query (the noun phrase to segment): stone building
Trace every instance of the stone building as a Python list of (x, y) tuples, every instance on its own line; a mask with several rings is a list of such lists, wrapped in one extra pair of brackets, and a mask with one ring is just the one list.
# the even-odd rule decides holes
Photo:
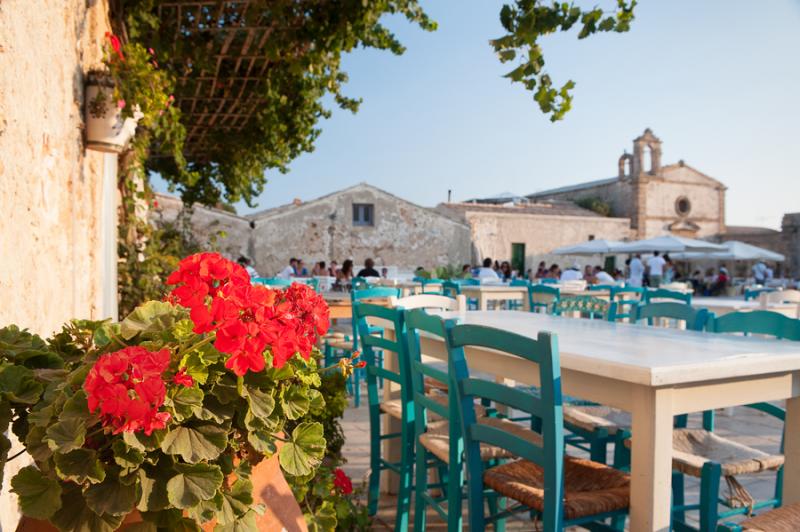
[[(195, 206), (191, 216), (191, 224), (197, 238), (233, 258), (243, 254), (252, 259), (257, 270), (264, 276), (273, 276), (285, 267), (291, 257), (300, 257), (310, 266), (315, 262), (336, 260), (340, 265), (344, 259), (353, 259), (357, 270), (366, 258), (371, 257), (377, 264), (412, 270), (417, 266), (432, 267), (445, 264), (462, 264), (470, 260), (470, 231), (465, 222), (454, 220), (434, 210), (416, 205), (375, 187), (362, 183), (307, 202), (295, 202), (242, 217), (221, 210)], [(158, 194), (159, 208), (156, 215), (173, 221), (182, 207), (180, 199)], [(226, 237), (216, 237), (220, 231), (225, 231)]]
[(532, 201), (551, 199), (571, 201), (598, 199), (610, 205), (613, 216), (629, 218), (633, 238), (648, 238), (669, 233), (696, 238), (725, 233), (725, 186), (715, 179), (689, 166), (682, 160), (674, 164), (662, 165), (662, 142), (647, 128), (644, 133), (633, 141), (633, 154), (624, 153), (619, 159), (617, 176), (610, 178), (538, 192), (527, 196)]
[(486, 257), (502, 261), (510, 260), (514, 269), (523, 271), (536, 266), (541, 259), (547, 262), (563, 262), (564, 258), (549, 254), (556, 248), (597, 238), (624, 240), (631, 235), (630, 218), (605, 217), (567, 201), (543, 201), (535, 203), (524, 202), (500, 204), (470, 202), (440, 204), (437, 208), (440, 212), (469, 225), (472, 245), (472, 263), (478, 263)]
[[(116, 315), (116, 156), (85, 149), (83, 131), (84, 75), (90, 69), (101, 65), (103, 36), (110, 29), (107, 1), (65, 0), (38, 2), (3, 0), (0, 4), (0, 207), (4, 215), (0, 219), (0, 284), (4, 302), (0, 309), (0, 327), (13, 323), (47, 336), (71, 318), (99, 319)], [(27, 463), (24, 455), (7, 465), (0, 492), (0, 530), (14, 530), (19, 516), (14, 495), (9, 492), (9, 481), (16, 471)]]

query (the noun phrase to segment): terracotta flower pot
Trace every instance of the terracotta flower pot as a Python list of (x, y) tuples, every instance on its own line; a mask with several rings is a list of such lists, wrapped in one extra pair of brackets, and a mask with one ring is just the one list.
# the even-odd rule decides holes
[[(302, 511), (281, 471), (277, 453), (270, 458), (263, 460), (253, 467), (251, 478), (253, 485), (253, 496), (254, 502), (263, 504), (266, 508), (264, 514), (256, 518), (259, 532), (279, 532), (283, 530), (290, 532), (307, 532), (307, 528)], [(56, 528), (48, 522), (23, 516), (17, 528), (17, 532), (58, 532)], [(142, 521), (138, 511), (134, 511), (126, 517), (122, 526), (117, 530), (124, 531), (131, 525)], [(203, 525), (202, 529), (206, 532), (212, 532), (215, 525), (213, 521)]]

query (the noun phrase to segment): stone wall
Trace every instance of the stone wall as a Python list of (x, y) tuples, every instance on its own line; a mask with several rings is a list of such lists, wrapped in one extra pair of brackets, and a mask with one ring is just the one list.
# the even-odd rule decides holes
[(787, 261), (783, 264), (788, 275), (796, 279), (800, 278), (800, 212), (796, 213), (788, 213), (783, 216), (782, 225), (782, 236), (785, 256)]
[[(366, 258), (372, 257), (378, 266), (396, 266), (402, 269), (413, 269), (418, 266), (429, 268), (445, 264), (461, 264), (470, 261), (470, 230), (465, 224), (447, 218), (433, 210), (421, 207), (366, 184), (361, 184), (309, 202), (284, 206), (248, 217), (255, 222), (251, 247), (256, 269), (264, 276), (273, 276), (283, 268), (291, 257), (301, 257), (310, 267), (315, 262), (336, 260), (340, 265), (345, 258), (354, 260), (357, 270)], [(353, 203), (374, 204), (374, 226), (353, 225)]]
[[(108, 28), (106, 1), (66, 0), (39, 2), (27, 0), (3, 0), (0, 4), (0, 204), (3, 212), (0, 222), (0, 289), (4, 297), (0, 310), (0, 325), (15, 323), (44, 335), (49, 334), (70, 318), (100, 318), (103, 286), (101, 213), (103, 154), (84, 151), (82, 132), (83, 73), (102, 59), (101, 43)], [(7, 468), (0, 498), (0, 529), (14, 530), (18, 517), (15, 501), (9, 493), (9, 479), (24, 461), (18, 458)]]
[[(205, 249), (217, 251), (234, 261), (241, 255), (250, 256), (251, 221), (226, 211), (196, 205), (192, 210), (191, 217), (189, 221), (193, 235)], [(174, 196), (163, 194), (156, 194), (157, 206), (150, 212), (151, 220), (156, 223), (175, 222), (183, 207), (182, 201)]]
[(631, 181), (628, 179), (621, 179), (585, 188), (578, 188), (571, 190), (566, 190), (540, 196), (536, 195), (536, 199), (551, 199), (565, 201), (577, 201), (583, 199), (597, 198), (607, 203), (611, 206), (613, 216), (631, 218), (635, 213), (635, 191)]

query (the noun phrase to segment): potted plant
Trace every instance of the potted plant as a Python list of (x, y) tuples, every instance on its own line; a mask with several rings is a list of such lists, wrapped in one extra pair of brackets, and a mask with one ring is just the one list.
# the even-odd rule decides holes
[(242, 267), (211, 252), (186, 257), (166, 282), (173, 288), (164, 301), (147, 301), (119, 323), (74, 321), (46, 343), (12, 326), (0, 331), (0, 421), (8, 422), (36, 463), (23, 469), (10, 481), (26, 519), (19, 529), (36, 531), (44, 521), (61, 530), (111, 531), (127, 527), (138, 530), (236, 530), (305, 529), (302, 513), (282, 475), (313, 478), (326, 449), (322, 424), (305, 419), (320, 413), (326, 404), (319, 388), (316, 341), (328, 328), (328, 309), (323, 299), (310, 288), (299, 283), (280, 291), (253, 284)]
[(86, 144), (88, 149), (113, 153), (119, 153), (123, 150), (135, 133), (138, 121), (145, 115), (135, 106), (132, 115), (126, 116), (122, 113), (126, 105), (124, 100), (115, 98), (115, 83), (110, 73), (98, 70), (91, 70), (87, 75), (85, 90), (85, 103)]

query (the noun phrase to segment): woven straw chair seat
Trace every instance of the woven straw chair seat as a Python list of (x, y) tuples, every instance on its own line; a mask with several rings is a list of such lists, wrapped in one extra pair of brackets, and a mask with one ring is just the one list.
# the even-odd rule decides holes
[(599, 428), (605, 428), (609, 434), (613, 435), (620, 429), (630, 429), (632, 423), (630, 413), (619, 409), (598, 405), (590, 406), (564, 406), (563, 411), (564, 422), (581, 428), (588, 431), (593, 431)]
[(343, 335), (342, 337), (334, 337), (326, 340), (327, 344), (334, 349), (351, 350), (353, 349), (353, 341), (345, 340)]
[(424, 384), (425, 392), (427, 393), (435, 390), (446, 393), (448, 392), (448, 385), (436, 379), (426, 377), (424, 380)]
[(720, 463), (723, 476), (730, 476), (755, 473), (767, 470), (775, 470), (784, 464), (784, 455), (770, 455), (761, 451), (719, 436), (703, 429), (674, 429), (673, 434), (673, 468), (686, 474), (699, 477), (704, 463), (708, 461)]
[[(391, 400), (380, 402), (380, 409), (387, 414), (394, 418), (401, 419), (402, 417), (402, 404), (400, 399)], [(449, 396), (434, 392), (425, 395), (429, 398), (446, 407), (448, 404), (448, 397)], [(476, 416), (481, 417), (486, 415), (486, 409), (480, 405), (475, 405)], [(440, 421), (443, 419), (439, 415), (429, 410), (427, 414), (428, 414), (429, 421)]]
[[(564, 515), (567, 520), (628, 508), (630, 498), (629, 485), (630, 479), (628, 474), (605, 465), (588, 460), (565, 456), (564, 463)], [(500, 494), (513, 499), (541, 512), (544, 506), (543, 469), (535, 463), (525, 460), (519, 460), (487, 469), (484, 473), (484, 484)]]
[(795, 503), (777, 508), (748, 519), (740, 523), (743, 530), (749, 532), (797, 532), (800, 528), (800, 503)]
[[(450, 441), (449, 436), (449, 424), (445, 421), (428, 426), (428, 431), (419, 437), (420, 444), (442, 461), (449, 462)], [(483, 417), (477, 420), (479, 424), (490, 425), (520, 437), (537, 445), (542, 446), (541, 436), (533, 431), (506, 419)], [(482, 460), (486, 460), (502, 458), (509, 458), (514, 456), (509, 452), (493, 445), (481, 444), (480, 448)]]

